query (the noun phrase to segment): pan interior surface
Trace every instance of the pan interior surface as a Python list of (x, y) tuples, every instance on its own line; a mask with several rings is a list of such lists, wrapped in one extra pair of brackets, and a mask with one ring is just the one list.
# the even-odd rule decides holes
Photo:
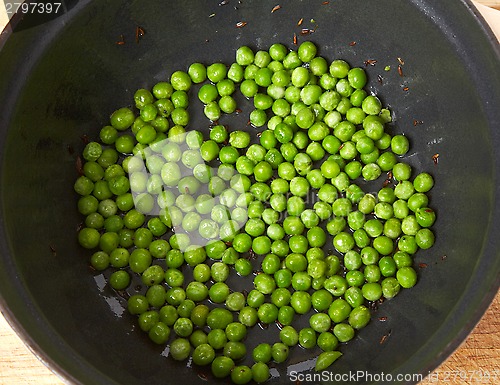
[[(131, 104), (136, 88), (149, 88), (192, 63), (233, 63), (235, 50), (243, 45), (262, 50), (279, 41), (294, 49), (293, 36), (316, 43), (326, 60), (344, 59), (354, 66), (364, 66), (365, 60), (377, 60), (366, 68), (369, 78), (368, 88), (393, 111), (394, 119), (389, 131), (408, 135), (412, 147), (405, 158), (417, 172), (429, 171), (437, 182), (431, 194), (431, 206), (437, 210), (436, 245), (427, 251), (420, 250), (415, 259), (420, 282), (372, 312), (372, 322), (342, 349), (344, 356), (330, 369), (340, 374), (355, 372), (427, 375), (460, 344), (485, 310), (499, 286), (500, 258), (498, 182), (500, 115), (500, 55), (497, 43), (481, 26), (469, 3), (463, 2), (391, 1), (338, 0), (330, 2), (290, 1), (274, 12), (275, 1), (173, 2), (81, 1), (63, 16), (29, 28), (22, 28), (25, 19), (4, 43), (0, 56), (0, 152), (1, 158), (0, 277), (0, 303), (14, 326), (53, 369), (77, 384), (205, 384), (199, 369), (167, 358), (165, 347), (154, 346), (136, 326), (136, 320), (126, 312), (123, 302), (104, 283), (103, 276), (89, 271), (88, 253), (77, 245), (76, 228), (80, 221), (72, 188), (76, 176), (75, 159), (83, 148), (82, 135), (95, 138), (113, 110)], [(291, 371), (310, 371), (312, 358), (318, 353), (296, 348), (289, 361), (273, 373), (272, 383), (289, 383)], [(255, 331), (253, 343), (270, 341), (273, 330)], [(143, 28), (146, 34), (136, 43), (136, 26)], [(369, 379), (359, 378), (359, 383), (372, 383)], [(257, 132), (255, 128), (233, 127)], [(405, 382), (418, 382), (414, 376)], [(432, 160), (439, 153), (438, 165)]]

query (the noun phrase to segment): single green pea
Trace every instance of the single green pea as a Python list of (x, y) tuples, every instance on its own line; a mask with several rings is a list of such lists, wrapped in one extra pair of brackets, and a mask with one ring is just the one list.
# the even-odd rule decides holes
[[(123, 290), (127, 288), (130, 284), (131, 280), (131, 278), (128, 272), (124, 270), (117, 270), (111, 274), (109, 279), (109, 283), (112, 288), (116, 290)], [(93, 267), (95, 263), (96, 262), (94, 262)]]
[(247, 333), (247, 329), (246, 326), (238, 322), (232, 322), (227, 326), (225, 330), (227, 338), (230, 341), (240, 341), (245, 338)]
[(189, 340), (184, 338), (176, 338), (170, 345), (170, 349), (169, 351), (170, 355), (173, 359), (177, 361), (181, 361), (185, 360), (190, 356), (191, 350), (191, 346)]
[(192, 82), (191, 78), (186, 72), (180, 71), (176, 71), (171, 75), (170, 82), (175, 90), (188, 91), (191, 86)]
[(299, 342), (300, 346), (306, 349), (311, 349), (315, 346), (316, 346), (317, 339), (317, 335), (314, 329), (310, 328), (304, 328), (300, 330), (299, 335)]
[(400, 251), (403, 251), (408, 253), (409, 254), (415, 254), (418, 248), (418, 246), (415, 239), (415, 236), (409, 235), (403, 235), (398, 241), (397, 245)]
[(228, 70), (227, 77), (231, 80), (236, 83), (239, 83), (243, 81), (244, 77), (244, 67), (237, 63), (232, 63)]
[(253, 377), (253, 373), (251, 368), (245, 365), (239, 365), (241, 366), (236, 366), (232, 369), (231, 374), (231, 379), (234, 384), (245, 384), (251, 381)]
[(339, 298), (333, 301), (328, 310), (328, 314), (331, 319), (334, 323), (339, 323), (343, 321), (348, 318), (351, 311), (351, 307), (347, 301), (343, 299)]
[(278, 322), (283, 325), (287, 326), (292, 324), (295, 313), (295, 311), (292, 306), (286, 305), (279, 308), (278, 315)]
[(420, 193), (424, 193), (430, 190), (434, 185), (434, 181), (433, 177), (429, 174), (424, 172), (417, 175), (414, 180), (413, 183), (415, 190)]
[(177, 313), (177, 309), (174, 306), (170, 305), (164, 305), (166, 306), (162, 306), (159, 312), (160, 316), (160, 321), (164, 323), (165, 325), (169, 326), (173, 326), (175, 322), (179, 316)]
[(351, 311), (348, 321), (353, 328), (358, 330), (366, 326), (369, 322), (371, 317), (369, 309), (366, 306), (363, 305), (356, 307)]
[(166, 293), (166, 300), (168, 304), (175, 306), (179, 306), (186, 298), (186, 293), (184, 289), (180, 287), (173, 287), (175, 288), (168, 289)]
[(218, 350), (223, 348), (227, 342), (227, 337), (225, 331), (220, 329), (213, 329), (208, 333), (207, 338), (207, 343), (214, 349)]
[(398, 281), (395, 277), (388, 277), (383, 280), (381, 284), (383, 296), (389, 299), (395, 297), (399, 292), (401, 287)]
[(240, 312), (238, 316), (238, 321), (248, 327), (251, 327), (255, 325), (258, 321), (257, 310), (252, 307), (248, 306), (243, 308)]
[[(210, 310), (207, 306), (203, 304), (200, 304), (195, 306), (195, 307), (191, 312), (190, 318), (194, 325), (198, 326), (199, 327), (203, 327), (207, 324), (206, 323)], [(187, 288), (186, 291), (187, 293)], [(195, 301), (197, 300), (192, 300)]]
[(225, 302), (227, 298), (230, 293), (230, 290), (227, 284), (223, 282), (217, 282), (211, 286), (209, 290), (209, 297), (212, 302), (217, 303), (221, 303)]
[(223, 349), (223, 354), (228, 357), (236, 361), (241, 359), (246, 356), (247, 351), (246, 346), (243, 342), (228, 341), (225, 345)]
[[(110, 122), (112, 127), (119, 131), (123, 131), (130, 127), (133, 123), (135, 118), (134, 113), (128, 108), (120, 108), (113, 113), (110, 118)], [(149, 91), (144, 90), (149, 94), (143, 98), (144, 103), (152, 102), (153, 98)], [(137, 104), (137, 98), (136, 100), (136, 106)]]
[(351, 325), (344, 323), (339, 323), (334, 326), (333, 331), (334, 335), (337, 337), (339, 342), (346, 342), (354, 338), (355, 333), (354, 329)]
[(212, 361), (211, 368), (212, 374), (217, 378), (224, 378), (230, 375), (232, 370), (235, 366), (234, 362), (231, 358), (224, 356), (218, 356)]
[[(193, 83), (197, 84), (205, 81), (207, 77), (207, 71), (205, 66), (201, 63), (194, 63), (189, 66), (188, 70), (188, 74), (190, 77)], [(162, 92), (162, 94), (158, 95), (161, 96), (165, 97)], [(153, 91), (154, 93), (154, 88)]]
[(401, 181), (405, 181), (409, 179), (412, 171), (411, 166), (406, 163), (401, 162), (394, 165), (393, 170), (393, 175), (396, 180)]
[(363, 296), (362, 290), (358, 287), (353, 286), (347, 289), (344, 294), (344, 299), (348, 302), (350, 306), (354, 308), (363, 304), (365, 300)]
[(237, 273), (241, 276), (249, 276), (252, 272), (253, 267), (252, 266), (251, 262), (247, 259), (243, 258), (238, 258), (234, 264), (234, 267)]
[(415, 241), (418, 247), (425, 250), (428, 249), (433, 246), (434, 242), (435, 242), (435, 238), (434, 233), (429, 229), (425, 228), (417, 231), (415, 235)]
[(227, 298), (225, 303), (227, 308), (232, 311), (240, 311), (245, 305), (245, 298), (243, 294), (239, 292), (234, 292), (229, 294)]
[(169, 338), (170, 334), (170, 329), (167, 325), (160, 321), (161, 322), (158, 322), (153, 326), (149, 329), (148, 334), (149, 338), (155, 343), (159, 345), (161, 345), (167, 342)]
[(363, 295), (367, 300), (372, 301), (376, 301), (380, 299), (382, 295), (382, 290), (381, 285), (377, 282), (373, 282), (371, 283), (367, 283), (362, 287), (362, 291)]
[(271, 350), (273, 360), (277, 363), (281, 363), (287, 360), (287, 359), (289, 355), (289, 347), (282, 343), (273, 343)]
[(196, 348), (201, 345), (204, 344), (208, 343), (208, 339), (207, 335), (203, 330), (197, 329), (198, 330), (194, 330), (189, 339), (192, 345)]
[(252, 357), (255, 362), (259, 362), (268, 363), (272, 358), (272, 350), (271, 346), (267, 343), (261, 343), (255, 347), (252, 352)]
[(289, 347), (294, 346), (298, 344), (299, 338), (299, 333), (291, 326), (284, 326), (280, 331), (279, 336), (282, 343)]
[(137, 294), (133, 295), (128, 299), (127, 304), (127, 308), (130, 314), (137, 315), (139, 315), (147, 311), (149, 304), (145, 296)]
[(186, 297), (196, 302), (202, 301), (208, 297), (208, 288), (201, 282), (193, 281), (188, 284), (186, 288)]
[(160, 317), (158, 312), (156, 311), (147, 311), (147, 312), (140, 314), (138, 320), (139, 326), (141, 330), (147, 332), (154, 326), (159, 322)]
[(325, 352), (331, 352), (335, 350), (338, 346), (338, 340), (333, 333), (329, 332), (321, 332), (317, 339), (317, 344), (320, 349)]
[(421, 207), (416, 210), (415, 215), (418, 224), (423, 227), (431, 227), (434, 223), (436, 219), (436, 215), (434, 211), (430, 208), (426, 207)]
[(415, 216), (413, 215), (408, 215), (402, 220), (401, 227), (402, 232), (407, 235), (410, 235), (415, 236), (418, 231), (421, 228)]
[(409, 267), (403, 267), (399, 268), (396, 274), (396, 277), (399, 284), (404, 288), (410, 288), (414, 286), (416, 284), (417, 280), (417, 276), (416, 272), (413, 268), (408, 266)]
[(315, 367), (315, 371), (319, 372), (325, 370), (331, 366), (336, 360), (342, 356), (342, 353), (339, 351), (325, 351), (320, 354), (316, 360)]
[(246, 66), (253, 63), (255, 56), (252, 50), (247, 46), (242, 46), (236, 50), (236, 61), (239, 65), (244, 66)]
[(292, 295), (290, 302), (291, 305), (297, 314), (305, 314), (310, 310), (312, 306), (311, 301), (311, 296), (308, 292), (304, 291), (295, 291)]
[(262, 383), (268, 380), (270, 376), (270, 371), (269, 366), (262, 362), (257, 362), (251, 367), (252, 375), (252, 379), (257, 383)]
[(78, 234), (78, 240), (80, 244), (80, 245), (87, 249), (92, 249), (96, 247), (100, 244), (100, 239), (101, 237), (99, 233), (96, 229), (90, 228), (83, 228)]
[(315, 331), (319, 333), (321, 333), (325, 332), (329, 330), (331, 325), (331, 319), (328, 314), (322, 313), (315, 313), (310, 317), (309, 322), (311, 328)]

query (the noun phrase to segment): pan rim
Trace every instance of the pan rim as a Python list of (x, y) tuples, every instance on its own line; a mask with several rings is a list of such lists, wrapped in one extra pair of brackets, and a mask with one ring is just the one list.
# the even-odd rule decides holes
[[(38, 359), (63, 380), (70, 379), (69, 384), (82, 384), (55, 361), (48, 357), (34, 339), (29, 335), (16, 316), (9, 308), (7, 302), (0, 292), (0, 310), (4, 315), (9, 324), (25, 344), (35, 355)], [(451, 355), (473, 330), (484, 314), (486, 310), (490, 305), (500, 286), (500, 276), (497, 277), (494, 284), (484, 296), (480, 304), (476, 305), (476, 310), (473, 314), (468, 323), (463, 326), (460, 332), (454, 339), (442, 352), (443, 358), (437, 359), (441, 363), (450, 355)], [(495, 52), (498, 60), (500, 63), (500, 47), (498, 44), (498, 40), (478, 10), (470, 0), (461, 0), (461, 2), (468, 10), (472, 17), (476, 20), (492, 46), (492, 51)], [(7, 28), (0, 35), (0, 48), (5, 43), (13, 32)], [(7, 252), (10, 249), (2, 247), (3, 251)], [(3, 222), (0, 226), (3, 233)], [(437, 364), (431, 370), (438, 366)]]

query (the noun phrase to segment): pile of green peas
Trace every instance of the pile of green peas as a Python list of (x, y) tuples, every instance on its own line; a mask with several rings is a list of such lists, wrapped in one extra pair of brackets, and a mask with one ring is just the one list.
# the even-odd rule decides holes
[[(77, 238), (82, 247), (93, 251), (89, 261), (95, 270), (108, 272), (109, 286), (119, 292), (131, 291), (132, 280), (139, 279), (145, 291), (128, 294), (128, 311), (138, 317), (138, 325), (156, 344), (169, 344), (169, 355), (180, 362), (191, 357), (196, 366), (210, 366), (214, 378), (230, 377), (234, 383), (263, 382), (270, 378), (270, 367), (286, 361), (293, 347), (320, 348), (315, 370), (324, 370), (342, 355), (339, 348), (370, 322), (370, 303), (395, 297), (402, 288), (411, 288), (418, 282), (412, 256), (420, 249), (429, 249), (435, 241), (431, 228), (437, 218), (426, 193), (435, 185), (431, 175), (423, 172), (416, 175), (404, 158), (410, 143), (404, 134), (390, 135), (385, 129), (392, 116), (377, 97), (366, 92), (367, 76), (364, 70), (339, 59), (329, 62), (319, 55), (314, 43), (306, 41), (295, 52), (280, 44), (255, 52), (245, 45), (236, 50), (235, 63), (192, 64), (187, 71), (175, 71), (168, 81), (157, 83), (151, 90), (141, 89), (134, 94), (135, 109), (121, 107), (110, 116), (110, 124), (100, 130), (100, 142), (89, 142), (83, 150), (84, 166), (73, 188), (79, 194), (78, 211), (86, 218)], [(222, 115), (240, 114), (235, 97), (238, 92), (254, 103), (248, 119), (256, 134), (219, 124)], [(277, 342), (260, 344), (247, 353), (246, 335), (256, 324), (278, 324)], [(203, 114), (211, 121), (208, 135), (190, 128), (190, 100), (194, 98), (203, 104)], [(231, 274), (252, 278), (253, 288), (247, 293), (232, 290), (227, 281)], [(308, 316), (308, 325), (299, 329), (296, 322), (300, 315)], [(370, 183), (380, 183), (376, 193), (363, 191)], [(382, 173), (388, 173), (388, 184), (382, 182)], [(251, 366), (244, 363), (250, 356), (254, 362)]]

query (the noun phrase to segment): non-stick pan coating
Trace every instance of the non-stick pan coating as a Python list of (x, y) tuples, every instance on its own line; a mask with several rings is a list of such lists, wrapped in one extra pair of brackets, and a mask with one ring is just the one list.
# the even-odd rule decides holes
[[(135, 326), (135, 321), (96, 275), (89, 271), (87, 253), (76, 245), (76, 227), (80, 220), (72, 191), (76, 154), (83, 148), (82, 134), (94, 139), (114, 109), (131, 104), (134, 90), (150, 87), (193, 61), (233, 63), (235, 49), (244, 44), (256, 49), (265, 49), (279, 41), (293, 48), (293, 34), (297, 34), (299, 43), (307, 39), (317, 43), (321, 55), (330, 60), (341, 58), (361, 67), (368, 58), (378, 62), (367, 66), (369, 89), (394, 111), (391, 133), (403, 133), (411, 139), (411, 151), (405, 158), (418, 171), (430, 171), (437, 181), (430, 200), (438, 215), (435, 247), (416, 255), (419, 277), (419, 284), (380, 306), (373, 314), (373, 320), (352, 342), (340, 349), (346, 354), (332, 368), (335, 372), (366, 371), (373, 373), (428, 373), (441, 363), (467, 335), (487, 307), (499, 285), (500, 257), (499, 217), (500, 111), (500, 53), (498, 44), (468, 1), (400, 1), (384, 0), (286, 1), (273, 13), (276, 0), (176, 1), (110, 1), (80, 1), (67, 14), (44, 23), (26, 16), (15, 32), (2, 38), (3, 49), (0, 53), (0, 152), (1, 157), (0, 278), (0, 302), (8, 319), (50, 366), (77, 384), (204, 384), (197, 370), (162, 356), (163, 347), (153, 346)], [(287, 366), (290, 372), (296, 364), (313, 356), (297, 347)], [(273, 381), (288, 384), (286, 366)], [(137, 43), (135, 37), (137, 25), (147, 32)], [(269, 338), (270, 330), (256, 335), (254, 342)], [(398, 57), (403, 60), (402, 75), (398, 74)], [(303, 27), (315, 31), (305, 36), (300, 34)], [(439, 163), (435, 165), (431, 156), (439, 153)], [(234, 128), (256, 130), (245, 125)], [(237, 29), (238, 22), (248, 23)]]

